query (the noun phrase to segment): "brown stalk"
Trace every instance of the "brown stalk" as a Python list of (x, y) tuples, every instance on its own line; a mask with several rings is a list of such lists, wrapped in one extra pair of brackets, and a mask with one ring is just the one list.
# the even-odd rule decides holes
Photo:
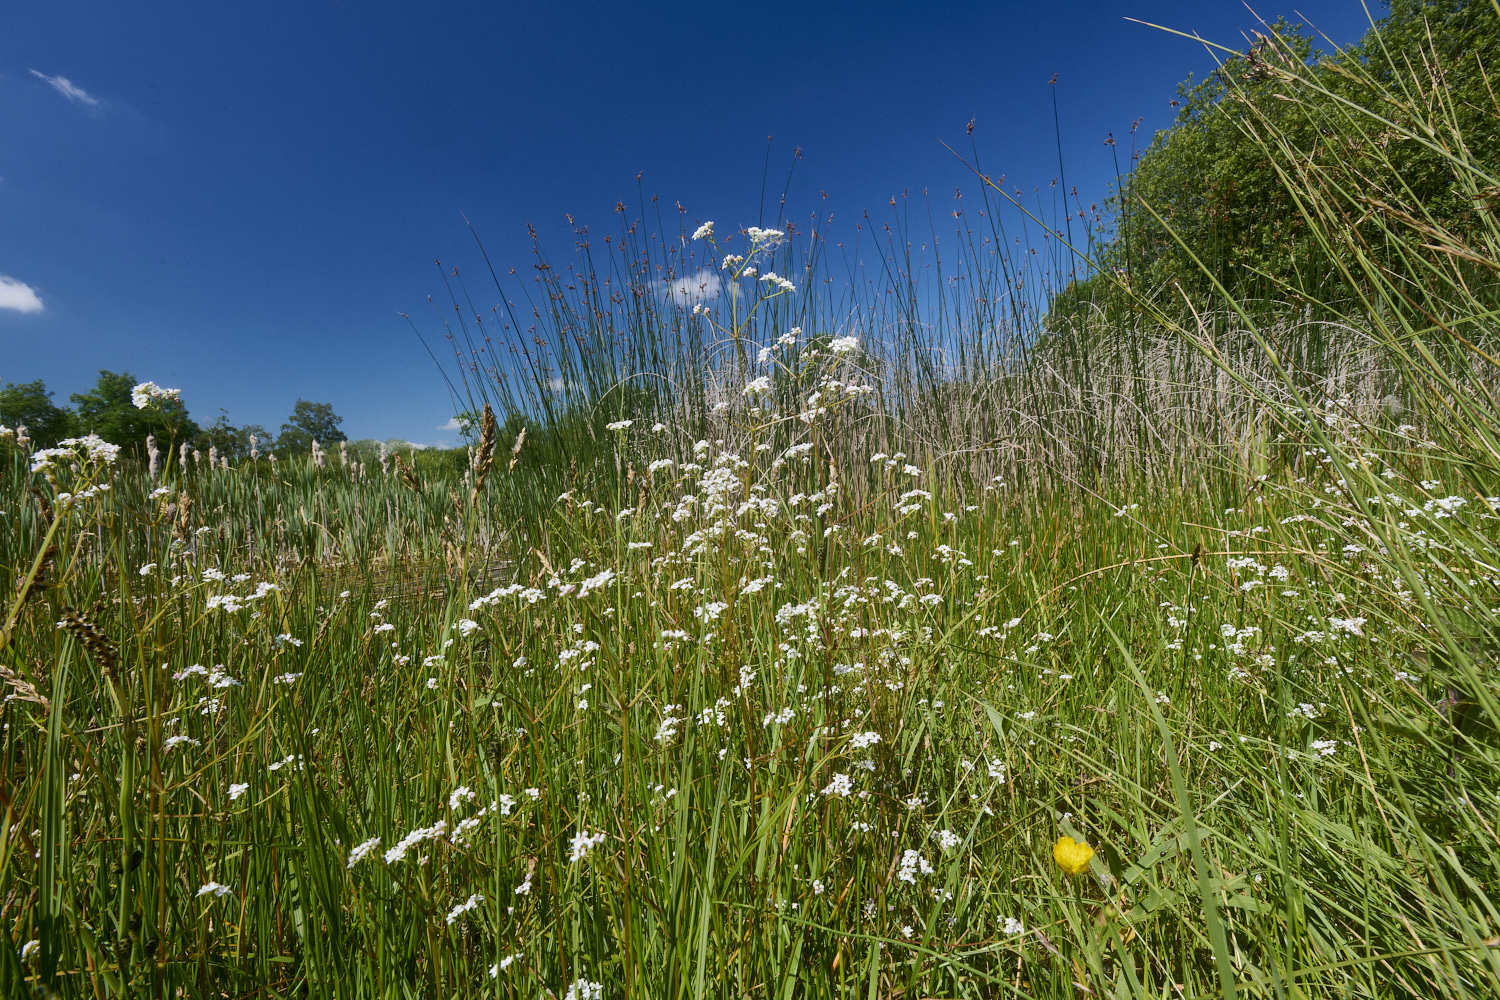
[(415, 472), (403, 459), (399, 453), (392, 453), (397, 470), (402, 480), (410, 489), (420, 494), (422, 489), (421, 483)]
[(527, 431), (524, 426), (519, 433), (512, 449), (512, 455), (507, 470), (508, 473), (513, 470), (519, 459), (519, 455), (525, 440)]
[(497, 432), (497, 422), (490, 404), (486, 402), (483, 409), (480, 439), (477, 450), (472, 460), (472, 467), (474, 474), (474, 481), (471, 491), (471, 501), (476, 499), (483, 488), (490, 469), (493, 463)]

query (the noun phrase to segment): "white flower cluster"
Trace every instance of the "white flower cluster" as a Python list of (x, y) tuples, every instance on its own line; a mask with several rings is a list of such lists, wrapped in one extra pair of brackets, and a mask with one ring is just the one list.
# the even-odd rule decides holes
[(153, 382), (148, 381), (135, 385), (131, 392), (132, 402), (137, 409), (144, 409), (156, 400), (180, 401), (180, 390), (163, 388), (158, 386)]
[(678, 726), (685, 720), (672, 714), (681, 710), (682, 705), (668, 704), (663, 707), (663, 715), (662, 720), (655, 735), (655, 740), (660, 743), (669, 743), (675, 738)]
[(962, 838), (950, 830), (945, 829), (933, 831), (932, 837), (943, 851), (949, 851), (958, 846), (962, 843)]
[(827, 786), (822, 791), (823, 796), (848, 797), (853, 793), (854, 788), (852, 779), (849, 774), (841, 772), (834, 775)]
[(373, 853), (380, 843), (381, 838), (376, 836), (358, 845), (351, 850), (346, 868), (352, 869), (358, 863)]
[(586, 579), (579, 584), (577, 596), (581, 599), (594, 590), (602, 589), (614, 581), (617, 575), (613, 569), (606, 568), (596, 575)]
[(916, 850), (906, 850), (903, 854), (899, 864), (897, 876), (900, 881), (915, 884), (918, 874), (925, 875), (933, 874), (934, 869)]
[(572, 983), (564, 996), (564, 1000), (602, 1000), (603, 992), (603, 987), (601, 983), (590, 981), (586, 979), (581, 979)]
[(451, 926), (465, 914), (477, 908), (479, 904), (484, 901), (484, 895), (475, 893), (471, 895), (465, 902), (455, 905), (446, 916), (446, 923)]
[(447, 823), (443, 820), (439, 820), (429, 827), (418, 828), (408, 833), (397, 845), (386, 851), (384, 857), (386, 864), (392, 864), (403, 860), (411, 847), (426, 839), (439, 839), (447, 830)]
[(585, 832), (581, 832), (571, 837), (569, 863), (575, 863), (585, 858), (598, 846), (606, 841), (606, 836), (602, 831), (591, 835)]
[(1363, 629), (1367, 622), (1365, 617), (1352, 617), (1346, 619), (1331, 617), (1327, 620), (1330, 628), (1336, 631), (1343, 631), (1355, 636), (1364, 636)]
[[(233, 594), (212, 595), (206, 601), (204, 609), (210, 611), (219, 610), (232, 613), (241, 611), (249, 607), (251, 602), (264, 599), (268, 595), (281, 589), (278, 585), (263, 581), (258, 584), (254, 593), (243, 597)], [(205, 571), (204, 582), (224, 580), (223, 574), (209, 575), (219, 571)], [(242, 582), (246, 577), (237, 575), (234, 582)], [(301, 645), (300, 641), (292, 640), (294, 644)], [(284, 640), (278, 637), (278, 645)]]
[(50, 478), (60, 462), (65, 462), (75, 472), (83, 471), (87, 467), (113, 464), (118, 458), (120, 447), (105, 441), (97, 435), (92, 433), (79, 438), (62, 439), (58, 447), (39, 450), (32, 455), (31, 471), (42, 473)]

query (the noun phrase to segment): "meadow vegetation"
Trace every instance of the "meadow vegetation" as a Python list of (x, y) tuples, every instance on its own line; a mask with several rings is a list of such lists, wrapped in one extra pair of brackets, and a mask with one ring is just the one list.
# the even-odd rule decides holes
[[(1122, 233), (1071, 257), (1067, 226), (1105, 217), (1077, 202), (1044, 214), (975, 166), (976, 188), (954, 202), (955, 234), (915, 233), (904, 206), (841, 237), (826, 215), (734, 232), (684, 216), (668, 229), (651, 201), (603, 238), (579, 228), (576, 258), (503, 282), (488, 315), (455, 270), (449, 374), (473, 416), (467, 467), (415, 469), (397, 455), (245, 456), (228, 464), (132, 459), (98, 436), (35, 449), (0, 443), (1, 680), (0, 981), (11, 994), (78, 996), (457, 997), (1482, 997), (1500, 988), (1500, 684), (1500, 380), (1494, 353), (1500, 250), (1495, 153), (1468, 147), (1463, 124), (1500, 106), (1455, 109), (1437, 62), (1452, 52), (1413, 35), (1381, 72), (1305, 63), (1297, 39), (1268, 27), (1253, 82), (1227, 71), (1216, 102), (1260, 151), (1337, 295), (1246, 299), (1207, 266), (1149, 288), (1107, 265)], [(1412, 147), (1443, 177), (1444, 202), (1413, 195), (1391, 150)], [(1146, 199), (1133, 202), (1199, 264), (1203, 248)], [(1315, 123), (1310, 132), (1265, 112), (1268, 87)], [(1329, 132), (1356, 143), (1364, 160), (1311, 155)]]

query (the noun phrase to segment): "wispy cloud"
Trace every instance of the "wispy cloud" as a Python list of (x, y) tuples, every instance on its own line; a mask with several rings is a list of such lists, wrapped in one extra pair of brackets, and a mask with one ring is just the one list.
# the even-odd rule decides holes
[(713, 271), (704, 270), (695, 275), (683, 277), (673, 281), (664, 283), (663, 290), (668, 297), (679, 305), (689, 306), (716, 298), (720, 293), (722, 285), (719, 274)]
[(5, 275), (0, 275), (0, 309), (10, 309), (25, 313), (41, 312), (44, 308), (41, 300), (33, 288), (22, 282)]
[(68, 79), (59, 75), (55, 76), (49, 76), (35, 69), (30, 69), (32, 74), (50, 85), (60, 94), (70, 100), (91, 106), (99, 105), (100, 101), (75, 85)]
[(446, 423), (435, 428), (442, 431), (459, 431), (463, 429), (456, 417), (451, 417)]

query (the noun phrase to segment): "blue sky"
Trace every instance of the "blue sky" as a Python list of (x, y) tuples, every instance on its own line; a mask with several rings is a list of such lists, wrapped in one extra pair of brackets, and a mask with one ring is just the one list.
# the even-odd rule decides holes
[[(784, 181), (794, 146), (801, 149), (787, 204), (793, 216), (815, 210), (824, 190), (835, 213), (851, 219), (906, 189), (947, 191), (970, 180), (939, 141), (965, 146), (969, 119), (985, 168), (1028, 190), (1059, 175), (1050, 78), (1056, 82), (1066, 179), (1087, 201), (1102, 200), (1115, 174), (1104, 135), (1122, 136), (1142, 117), (1142, 140), (1170, 123), (1176, 83), (1213, 67), (1202, 46), (1125, 20), (1150, 20), (1235, 46), (1256, 19), (1233, 0), (1112, 0), (1108, 2), (751, 4), (263, 2), (252, 4), (7, 0), (0, 54), (0, 381), (44, 379), (60, 398), (90, 386), (101, 366), (181, 389), (194, 418), (280, 426), (298, 397), (332, 403), (350, 436), (452, 442), (450, 401), (437, 370), (400, 313), (437, 330), (427, 298), (444, 293), (437, 266), (478, 264), (463, 218), (473, 221), (497, 265), (529, 264), (528, 222), (558, 258), (572, 247), (565, 212), (581, 223), (608, 224), (617, 201), (634, 202), (638, 186), (724, 229), (756, 223), (769, 134), (773, 175)], [(1258, 13), (1304, 18), (1339, 45), (1358, 40), (1368, 22), (1359, 2), (1314, 0)]]

